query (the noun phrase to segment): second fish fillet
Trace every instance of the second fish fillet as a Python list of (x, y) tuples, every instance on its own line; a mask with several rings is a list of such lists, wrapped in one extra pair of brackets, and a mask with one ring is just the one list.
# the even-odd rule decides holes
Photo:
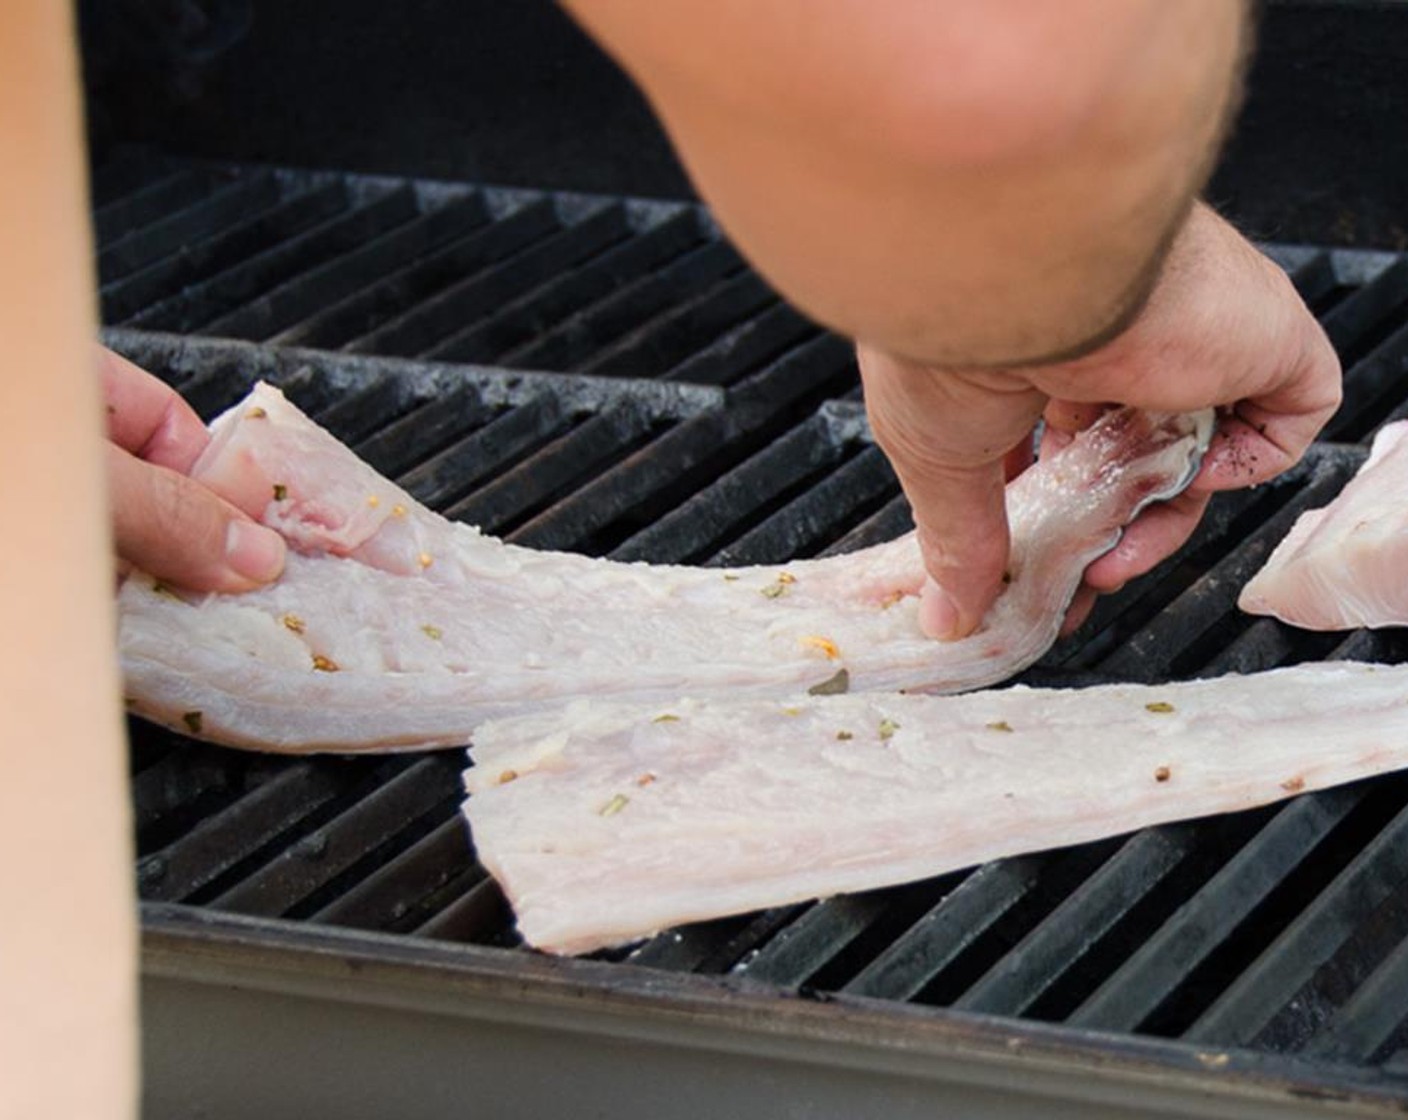
[(558, 713), (487, 724), (476, 734), (466, 808), (478, 857), (505, 889), (526, 942), (551, 952), (578, 953), (638, 939), (682, 923), (922, 879), (999, 858), (1099, 839), (1155, 824), (1258, 806), (1298, 793), (1408, 766), (1408, 667), (1330, 663), (1158, 686), (1112, 685), (1073, 690), (1008, 689), (945, 697), (870, 695), (739, 703), (690, 701), (654, 708), (585, 702)]

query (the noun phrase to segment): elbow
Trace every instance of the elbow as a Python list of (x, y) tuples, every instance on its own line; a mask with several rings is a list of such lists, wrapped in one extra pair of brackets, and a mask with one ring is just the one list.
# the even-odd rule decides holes
[(1089, 76), (1070, 73), (1045, 75), (1039, 58), (1031, 69), (1022, 66), (1019, 59), (1008, 56), (1000, 67), (974, 64), (970, 73), (942, 77), (912, 71), (888, 76), (884, 90), (861, 110), (866, 118), (857, 127), (887, 149), (882, 156), (922, 172), (947, 174), (972, 172), (1057, 161), (1097, 141), (1103, 117), (1110, 117), (1115, 106), (1103, 102), (1100, 84)]
[(929, 35), (896, 36), (885, 61), (872, 58), (869, 70), (879, 87), (874, 97), (867, 92), (860, 112), (873, 114), (863, 127), (885, 140), (896, 157), (931, 169), (968, 170), (1097, 158), (1114, 165), (1200, 125), (1213, 138), (1223, 124), (1248, 36), (1242, 4), (1211, 0), (1175, 5), (1132, 3), (1112, 5), (1076, 0), (1068, 5), (1009, 3), (961, 6)]

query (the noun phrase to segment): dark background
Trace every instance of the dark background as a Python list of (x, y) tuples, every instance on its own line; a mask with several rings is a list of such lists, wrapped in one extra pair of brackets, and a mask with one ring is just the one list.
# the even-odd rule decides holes
[[(614, 65), (548, 0), (296, 0), (84, 0), (81, 6), (95, 160), (101, 162), (116, 144), (143, 144), (166, 152), (285, 164), (664, 197), (687, 197), (689, 186), (641, 98)], [(1408, 5), (1397, 0), (1298, 0), (1263, 5), (1247, 102), (1209, 191), (1213, 202), (1254, 237), (1400, 249), (1408, 247)]]

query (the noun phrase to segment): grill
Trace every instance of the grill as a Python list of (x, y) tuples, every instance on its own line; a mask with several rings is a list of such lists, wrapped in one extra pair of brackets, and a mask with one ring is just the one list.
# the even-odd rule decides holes
[[(1084, 847), (1011, 859), (913, 885), (698, 924), (586, 960), (548, 960), (519, 947), (503, 896), (478, 865), (459, 814), (461, 755), (286, 759), (224, 751), (133, 721), (131, 767), (143, 917), (148, 1101), (158, 1114), (438, 1116), (478, 1099), (497, 1115), (716, 1114), (725, 1106), (749, 1115), (1119, 1115), (1130, 1098), (1148, 1115), (1305, 1115), (1408, 1111), (1408, 778), (1395, 775), (1212, 821), (1168, 825)], [(208, 419), (263, 376), (419, 499), (517, 543), (633, 559), (711, 564), (770, 563), (873, 544), (908, 528), (908, 512), (887, 464), (868, 438), (849, 349), (777, 300), (694, 205), (132, 156), (116, 159), (96, 178), (96, 222), (107, 342), (170, 381)], [(1268, 246), (1324, 321), (1348, 368), (1345, 405), (1300, 468), (1257, 491), (1220, 496), (1193, 541), (1156, 571), (1101, 602), (1089, 622), (1024, 676), (1041, 685), (1164, 680), (1332, 657), (1404, 660), (1402, 633), (1311, 634), (1237, 614), (1234, 595), (1299, 513), (1330, 498), (1362, 462), (1366, 437), (1407, 410), (1408, 258), (1390, 253)]]

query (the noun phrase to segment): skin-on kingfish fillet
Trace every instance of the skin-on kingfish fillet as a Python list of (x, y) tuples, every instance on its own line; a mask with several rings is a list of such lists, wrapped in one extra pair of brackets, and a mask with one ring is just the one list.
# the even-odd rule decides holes
[(1364, 466), (1327, 507), (1303, 513), (1257, 575), (1244, 588), (1237, 604), (1248, 613), (1272, 615), (1296, 626), (1316, 630), (1408, 625), (1408, 420), (1387, 425), (1377, 433)]
[(286, 572), (273, 586), (240, 595), (180, 596), (143, 575), (129, 577), (119, 595), (121, 656), (132, 710), (180, 730), (228, 745), (293, 752), (383, 750), (462, 745), (481, 721), (593, 696), (659, 703), (681, 696), (771, 697), (798, 691), (967, 690), (1002, 680), (1033, 662), (1049, 647), (1087, 563), (1114, 545), (1124, 525), (1148, 502), (1174, 495), (1193, 477), (1212, 417), (1113, 412), (1063, 450), (1024, 473), (1007, 490), (1013, 541), (1009, 584), (977, 635), (945, 645), (924, 637), (916, 619), (923, 569), (913, 535), (849, 555), (777, 566), (715, 569), (614, 562), (511, 546), (438, 516), (378, 474), (266, 385), (214, 423), (212, 442), (193, 470), (194, 476), (285, 536), (291, 547)]
[(479, 858), (506, 890), (526, 942), (548, 951), (573, 954), (631, 941), (681, 923), (912, 881), (1002, 857), (1103, 838), (1163, 822), (1238, 810), (1408, 765), (1408, 667), (1321, 663), (1255, 674), (1156, 686), (1116, 685), (1065, 691), (1018, 688), (946, 697), (859, 695), (764, 702), (682, 702), (655, 708), (585, 701), (560, 712), (489, 723), (476, 732), (466, 811)]

